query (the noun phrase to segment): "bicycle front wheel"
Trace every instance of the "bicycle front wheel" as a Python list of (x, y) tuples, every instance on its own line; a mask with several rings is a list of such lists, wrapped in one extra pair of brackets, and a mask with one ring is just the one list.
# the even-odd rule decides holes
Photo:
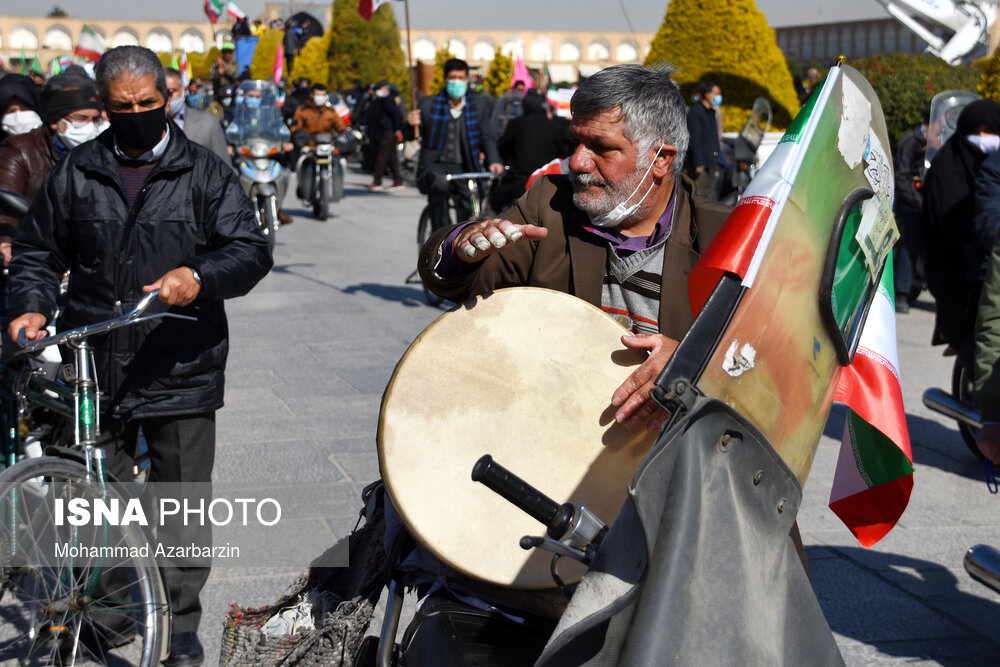
[(73, 526), (67, 519), (69, 499), (82, 499), (93, 509), (96, 500), (125, 507), (126, 500), (113, 481), (104, 484), (89, 479), (84, 465), (65, 458), (45, 456), (22, 461), (0, 473), (0, 613), (5, 618), (0, 631), (0, 663), (55, 665), (92, 664), (129, 664), (155, 667), (160, 662), (169, 628), (169, 608), (165, 591), (150, 544), (141, 527), (129, 522), (120, 527), (108, 524)]
[[(432, 231), (432, 227), (430, 211), (430, 207), (426, 206), (421, 213), (418, 223), (417, 237), (418, 247), (422, 247), (424, 243), (430, 235)], [(423, 294), (429, 305), (436, 306), (442, 303), (443, 299), (435, 294), (422, 283)]]

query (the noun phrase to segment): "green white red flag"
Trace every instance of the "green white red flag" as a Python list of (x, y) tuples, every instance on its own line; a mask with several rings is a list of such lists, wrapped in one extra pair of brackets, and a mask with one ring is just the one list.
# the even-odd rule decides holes
[(225, 4), (224, 0), (204, 0), (204, 10), (210, 21), (213, 25), (221, 17), (225, 8)]
[[(912, 457), (898, 373), (891, 252), (883, 272), (852, 363), (841, 371), (834, 399), (847, 404), (848, 412), (829, 505), (864, 547), (873, 545), (892, 529), (906, 508), (912, 487)], [(751, 288), (824, 109), (841, 75), (841, 68), (832, 68), (822, 89), (808, 101), (693, 270), (687, 283), (693, 311), (698, 313), (724, 272), (740, 275), (744, 287)], [(871, 188), (891, 199), (892, 178), (886, 184)], [(883, 152), (874, 133), (869, 134), (869, 150)]]
[(103, 38), (94, 31), (88, 26), (85, 23), (82, 28), (81, 35), (74, 51), (75, 55), (81, 56), (93, 61), (98, 61), (106, 49)]
[(359, 0), (358, 9), (358, 13), (367, 21), (369, 21), (376, 10), (383, 4), (388, 2), (390, 0)]

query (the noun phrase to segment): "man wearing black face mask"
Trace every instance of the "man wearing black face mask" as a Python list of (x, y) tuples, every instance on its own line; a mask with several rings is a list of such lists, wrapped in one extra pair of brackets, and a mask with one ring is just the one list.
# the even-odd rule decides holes
[[(55, 310), (61, 277), (69, 270), (69, 287), (57, 327), (64, 330), (109, 319), (131, 310), (144, 293), (159, 289), (159, 300), (197, 321), (165, 319), (106, 337), (95, 345), (97, 376), (103, 396), (99, 445), (105, 452), (107, 469), (121, 480), (130, 474), (140, 427), (148, 445), (151, 465), (147, 481), (197, 483), (200, 493), (210, 485), (215, 449), (215, 411), (223, 405), (224, 366), (229, 346), (223, 299), (246, 294), (270, 269), (272, 260), (250, 204), (229, 165), (207, 149), (188, 140), (167, 115), (167, 85), (158, 56), (144, 47), (126, 46), (106, 52), (96, 67), (97, 90), (108, 114), (112, 130), (72, 152), (50, 172), (14, 240), (11, 268), (11, 336), (16, 340), (21, 329), (29, 340), (42, 338)], [(188, 667), (201, 664), (204, 654), (196, 633), (202, 613), (198, 595), (208, 576), (208, 568), (162, 567), (171, 601), (172, 629), (167, 667)], [(161, 544), (183, 544), (189, 533), (181, 526), (160, 526), (156, 535)]]

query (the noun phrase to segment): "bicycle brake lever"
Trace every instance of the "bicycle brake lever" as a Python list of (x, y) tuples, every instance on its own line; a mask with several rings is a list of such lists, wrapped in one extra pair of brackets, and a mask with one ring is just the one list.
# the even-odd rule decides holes
[(521, 538), (518, 545), (525, 550), (529, 550), (533, 548), (540, 548), (561, 556), (572, 558), (588, 566), (591, 561), (591, 555), (585, 552), (548, 537), (526, 535)]

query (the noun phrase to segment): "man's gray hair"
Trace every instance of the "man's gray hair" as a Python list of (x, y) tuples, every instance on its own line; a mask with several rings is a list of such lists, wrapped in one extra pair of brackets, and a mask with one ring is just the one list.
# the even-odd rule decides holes
[(95, 76), (98, 92), (105, 104), (109, 103), (109, 90), (111, 82), (123, 76), (139, 78), (149, 75), (153, 77), (155, 86), (165, 99), (169, 98), (165, 80), (164, 69), (157, 55), (149, 49), (139, 46), (128, 45), (113, 48), (102, 55), (95, 69)]
[(571, 112), (574, 118), (591, 119), (606, 111), (618, 111), (624, 122), (624, 134), (637, 148), (643, 161), (650, 149), (662, 143), (673, 145), (678, 152), (672, 168), (675, 173), (682, 170), (689, 141), (686, 119), (687, 109), (678, 84), (670, 78), (678, 70), (670, 63), (661, 63), (649, 68), (635, 64), (614, 65), (601, 70), (581, 83), (571, 99)]

